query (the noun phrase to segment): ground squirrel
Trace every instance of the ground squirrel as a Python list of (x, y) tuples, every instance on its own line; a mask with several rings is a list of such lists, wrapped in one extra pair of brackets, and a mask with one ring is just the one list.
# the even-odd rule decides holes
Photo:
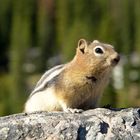
[(118, 54), (114, 49), (112, 45), (102, 43), (95, 39), (93, 42), (88, 42), (84, 39), (80, 39), (78, 42), (78, 46), (76, 51), (76, 55), (74, 56), (73, 60), (66, 64), (56, 66), (46, 72), (41, 78), (38, 82), (35, 88), (31, 94), (25, 105), (25, 112), (42, 111), (67, 111), (77, 109), (82, 109), (84, 110), (94, 108), (96, 107), (104, 89), (108, 82), (111, 72), (112, 68), (118, 63), (120, 58)]

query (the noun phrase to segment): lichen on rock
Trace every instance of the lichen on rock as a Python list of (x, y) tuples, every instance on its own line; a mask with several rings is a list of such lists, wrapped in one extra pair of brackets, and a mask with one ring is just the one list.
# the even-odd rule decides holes
[(90, 140), (124, 140), (122, 139), (129, 140), (136, 140), (140, 139), (140, 109), (138, 108), (119, 109), (115, 109), (95, 108), (97, 109), (88, 110), (81, 113), (75, 113), (53, 112), (37, 112), (28, 114), (24, 113), (11, 115), (9, 116), (1, 117), (0, 120), (0, 140), (23, 140), (27, 139), (33, 140), (37, 139), (38, 140)]

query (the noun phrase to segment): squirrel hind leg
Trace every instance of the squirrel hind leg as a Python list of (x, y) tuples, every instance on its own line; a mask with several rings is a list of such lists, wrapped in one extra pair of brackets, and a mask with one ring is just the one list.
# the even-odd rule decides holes
[(54, 93), (54, 89), (52, 88), (50, 88), (44, 91), (41, 91), (37, 93), (30, 97), (28, 101), (26, 102), (25, 107), (25, 111), (23, 112), (27, 112), (42, 111), (54, 111), (61, 110), (61, 106), (58, 103), (57, 98)]

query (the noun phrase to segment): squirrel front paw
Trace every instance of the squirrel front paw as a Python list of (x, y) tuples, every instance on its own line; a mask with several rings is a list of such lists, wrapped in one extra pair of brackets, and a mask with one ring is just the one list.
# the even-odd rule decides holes
[(80, 109), (76, 109), (75, 107), (75, 109), (71, 108), (66, 108), (64, 111), (64, 112), (69, 113), (81, 113), (85, 110)]

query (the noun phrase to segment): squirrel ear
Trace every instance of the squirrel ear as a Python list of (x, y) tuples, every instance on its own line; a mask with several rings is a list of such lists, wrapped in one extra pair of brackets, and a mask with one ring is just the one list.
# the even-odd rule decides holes
[(84, 54), (87, 47), (87, 41), (84, 39), (80, 39), (78, 42), (78, 47), (80, 51)]
[(94, 40), (93, 43), (99, 43), (99, 41), (98, 40)]

